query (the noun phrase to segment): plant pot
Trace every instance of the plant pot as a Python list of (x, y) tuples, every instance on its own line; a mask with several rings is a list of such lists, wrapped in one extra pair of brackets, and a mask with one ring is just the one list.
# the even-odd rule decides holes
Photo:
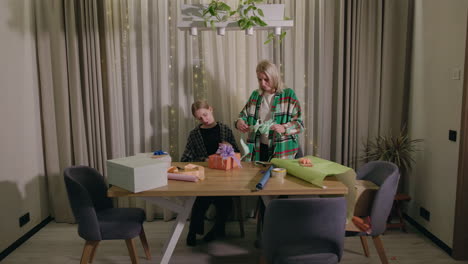
[(221, 36), (224, 36), (225, 34), (226, 28), (224, 27), (217, 27), (217, 34)]
[(275, 27), (274, 30), (274, 34), (278, 36), (281, 35), (281, 27)]
[(197, 27), (191, 27), (190, 30), (190, 35), (195, 36), (199, 35), (198, 34), (198, 30)]

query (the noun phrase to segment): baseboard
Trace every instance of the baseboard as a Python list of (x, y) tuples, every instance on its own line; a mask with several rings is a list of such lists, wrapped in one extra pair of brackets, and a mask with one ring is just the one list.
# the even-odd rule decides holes
[(403, 218), (407, 221), (419, 231), (428, 238), (440, 248), (445, 251), (445, 252), (451, 256), (452, 256), (452, 248), (451, 248), (422, 226), (409, 216), (407, 214), (403, 213)]
[(25, 242), (36, 233), (54, 219), (50, 216), (49, 216), (41, 222), (26, 233), (12, 244), (10, 246), (0, 253), (0, 262), (16, 249)]

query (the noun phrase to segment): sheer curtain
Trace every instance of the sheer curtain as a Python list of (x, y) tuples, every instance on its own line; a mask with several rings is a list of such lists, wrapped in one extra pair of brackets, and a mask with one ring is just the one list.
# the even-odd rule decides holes
[[(405, 120), (404, 114), (409, 47), (407, 35), (411, 27), (411, 1), (402, 0), (392, 1), (323, 0), (267, 1), (267, 3), (285, 3), (285, 16), (294, 19), (294, 28), (288, 29), (285, 40), (264, 45), (267, 31), (259, 31), (250, 37), (239, 31), (228, 31), (224, 37), (205, 31), (194, 37), (176, 28), (181, 4), (201, 1), (163, 0), (111, 0), (97, 1), (45, 0), (36, 3), (37, 38), (46, 165), (53, 215), (60, 221), (72, 221), (62, 177), (63, 168), (75, 164), (87, 164), (105, 173), (105, 160), (161, 149), (169, 151), (174, 160), (180, 159), (189, 132), (196, 124), (189, 108), (195, 99), (206, 99), (214, 106), (216, 119), (231, 126), (252, 91), (257, 88), (255, 68), (259, 60), (270, 59), (280, 67), (286, 86), (294, 88), (301, 102), (306, 130), (299, 140), (305, 153), (319, 156), (351, 166), (357, 167), (360, 147), (369, 135), (398, 131)], [(119, 205), (145, 207), (149, 219), (162, 215), (168, 220), (171, 215), (138, 199), (119, 199)], [(238, 1), (229, 1), (230, 6), (237, 6)]]

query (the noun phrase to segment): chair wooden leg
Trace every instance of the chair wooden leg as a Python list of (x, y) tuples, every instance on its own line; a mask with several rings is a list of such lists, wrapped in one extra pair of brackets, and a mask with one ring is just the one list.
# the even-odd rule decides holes
[(239, 224), (240, 230), (240, 235), (243, 239), (245, 237), (244, 222), (242, 206), (240, 197), (234, 197), (234, 202), (236, 209), (238, 217)]
[(127, 246), (132, 263), (133, 264), (138, 264), (138, 257), (137, 257), (135, 244), (133, 239), (126, 239), (125, 241)]
[(370, 253), (369, 255), (369, 249), (367, 241), (367, 237), (365, 236), (359, 236), (364, 252), (365, 256), (368, 257), (369, 257)]
[(88, 264), (91, 257), (93, 253), (93, 251), (99, 242), (100, 241), (86, 241), (85, 244), (82, 254), (81, 260), (80, 263), (83, 264)]
[(140, 235), (139, 234), (141, 242), (144, 249), (145, 254), (147, 259), (150, 260), (151, 260), (151, 256), (148, 243), (146, 237), (143, 227), (142, 227)]
[(263, 225), (263, 219), (265, 211), (265, 206), (262, 201), (261, 198), (259, 198), (257, 204), (256, 214), (257, 222), (256, 230), (257, 232), (257, 238), (255, 242), (255, 247), (257, 248), (261, 248), (262, 233)]
[(380, 238), (380, 236), (374, 236), (373, 239), (375, 247), (379, 255), (382, 264), (388, 264), (388, 260), (386, 256), (385, 250), (384, 249), (383, 244)]
[(94, 259), (97, 249), (98, 245), (99, 245), (99, 241), (96, 241), (97, 243), (96, 242), (93, 248), (89, 259), (89, 263), (92, 263)]
[(259, 258), (258, 264), (268, 264), (266, 258), (262, 253)]

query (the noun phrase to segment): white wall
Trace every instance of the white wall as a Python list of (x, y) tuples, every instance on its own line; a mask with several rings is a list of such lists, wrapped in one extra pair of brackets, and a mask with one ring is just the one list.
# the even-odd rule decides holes
[[(41, 138), (37, 68), (35, 49), (33, 11), (33, 0), (0, 0), (0, 122), (1, 126), (0, 147), (0, 166), (1, 170), (0, 177), (0, 251), (4, 250), (32, 228), (49, 216), (48, 210)], [(19, 225), (19, 217), (28, 212), (30, 213), (31, 221), (20, 229)]]
[[(409, 203), (408, 214), (420, 224), (450, 247), (452, 247), (456, 188), (459, 146), (459, 141), (453, 142), (448, 140), (449, 130), (456, 130), (459, 138), (461, 112), (463, 77), (468, 1), (464, 0), (452, 0), (448, 1), (432, 0), (416, 0), (412, 74), (412, 93), (410, 115), (410, 132), (413, 138), (420, 138), (425, 141), (421, 145), (422, 151), (417, 154), (415, 168), (409, 178), (410, 182), (410, 194), (413, 200)], [(419, 216), (420, 205), (431, 212), (430, 221), (425, 220)], [(459, 79), (454, 78), (458, 71), (460, 75)]]

